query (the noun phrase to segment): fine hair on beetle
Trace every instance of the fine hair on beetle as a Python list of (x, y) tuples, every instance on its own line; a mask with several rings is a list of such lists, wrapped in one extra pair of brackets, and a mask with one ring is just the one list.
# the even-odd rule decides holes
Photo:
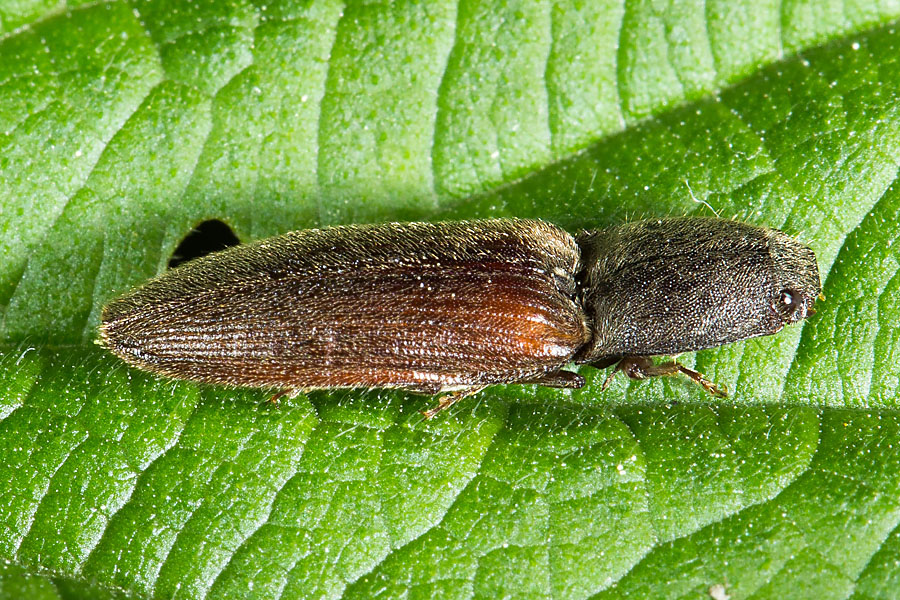
[(298, 231), (224, 250), (184, 263), (108, 303), (102, 311), (99, 343), (131, 365), (166, 377), (207, 383), (276, 389), (279, 395), (318, 389), (390, 388), (441, 396), (426, 418), (489, 385), (517, 383), (576, 389), (586, 385), (583, 376), (563, 368), (572, 363), (613, 369), (601, 388), (605, 389), (619, 370), (632, 379), (684, 375), (718, 397), (727, 393), (699, 373), (672, 360), (651, 360), (772, 334), (809, 316), (821, 289), (815, 254), (807, 246), (777, 230), (719, 218), (670, 217), (643, 220), (573, 235), (552, 224), (532, 219), (496, 219), (437, 223), (394, 223), (344, 226)]

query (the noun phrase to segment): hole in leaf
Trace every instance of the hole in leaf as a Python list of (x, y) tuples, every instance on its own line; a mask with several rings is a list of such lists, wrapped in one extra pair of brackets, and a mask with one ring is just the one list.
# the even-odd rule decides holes
[(168, 262), (168, 268), (174, 268), (186, 262), (232, 246), (238, 245), (240, 241), (229, 226), (220, 220), (213, 219), (202, 222), (189, 232), (176, 248)]

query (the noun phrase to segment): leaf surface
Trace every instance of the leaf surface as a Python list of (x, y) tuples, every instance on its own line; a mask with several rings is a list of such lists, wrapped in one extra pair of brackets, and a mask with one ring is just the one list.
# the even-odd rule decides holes
[[(221, 598), (435, 598), (708, 598), (717, 585), (733, 598), (900, 598), (900, 448), (897, 225), (900, 208), (900, 36), (896, 4), (792, 2), (621, 3), (539, 2), (377, 3), (135, 2), (19, 2), (0, 7), (0, 520), (0, 597)], [(514, 385), (492, 387), (427, 423), (418, 415), (433, 399), (380, 391), (313, 393), (270, 405), (260, 390), (237, 391), (163, 380), (129, 369), (93, 345), (100, 309), (107, 300), (161, 271), (181, 239), (203, 219), (222, 219), (245, 241), (299, 228), (350, 222), (514, 216), (544, 218), (574, 231), (647, 217), (713, 213), (790, 231), (816, 250), (827, 297), (814, 319), (774, 335), (681, 358), (734, 392), (727, 401), (714, 401), (681, 379), (615, 383), (601, 394), (605, 373), (583, 368), (589, 385), (573, 392)]]

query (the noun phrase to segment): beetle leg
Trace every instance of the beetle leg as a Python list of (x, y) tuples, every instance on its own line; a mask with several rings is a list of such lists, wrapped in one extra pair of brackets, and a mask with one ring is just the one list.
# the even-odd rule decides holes
[[(649, 373), (656, 367), (650, 358), (641, 356), (626, 356), (617, 361), (615, 367), (601, 386), (601, 391), (605, 391), (611, 383), (617, 373), (621, 371), (626, 374), (629, 378), (639, 380), (654, 376), (663, 375), (670, 375), (678, 371), (668, 372), (659, 372)], [(600, 363), (591, 363), (598, 368), (604, 368), (612, 364), (607, 360)]]
[(611, 383), (615, 376), (620, 370), (618, 364), (612, 371), (601, 386), (601, 391), (605, 391)]
[(710, 394), (719, 398), (727, 398), (728, 394), (727, 388), (723, 385), (721, 388), (711, 381), (705, 378), (701, 373), (673, 362), (679, 371), (704, 388)]
[(280, 390), (272, 395), (269, 399), (270, 403), (276, 406), (279, 404), (279, 399), (289, 394), (291, 392), (288, 390)]
[(712, 395), (721, 398), (727, 397), (727, 391), (704, 377), (701, 373), (683, 366), (674, 361), (670, 361), (658, 364), (654, 364), (650, 358), (645, 356), (626, 356), (618, 363), (613, 371), (604, 383), (601, 390), (605, 390), (617, 372), (621, 371), (626, 374), (629, 378), (638, 380), (660, 376), (673, 376), (680, 373), (685, 375)]
[(437, 405), (425, 411), (420, 411), (425, 419), (431, 419), (440, 412), (451, 406), (460, 400), (481, 391), (485, 386), (467, 388), (451, 392), (441, 397), (438, 401)]
[(269, 402), (277, 407), (281, 398), (286, 396), (290, 398), (294, 398), (304, 390), (301, 389), (286, 389), (275, 392), (269, 399)]
[(553, 388), (561, 388), (578, 389), (584, 387), (585, 383), (585, 379), (581, 376), (575, 373), (568, 371), (559, 370), (516, 382), (522, 384), (536, 384)]

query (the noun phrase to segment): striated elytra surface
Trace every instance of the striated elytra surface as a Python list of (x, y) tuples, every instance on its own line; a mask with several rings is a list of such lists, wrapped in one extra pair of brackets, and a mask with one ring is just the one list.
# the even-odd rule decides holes
[(587, 321), (575, 297), (575, 273), (580, 255), (571, 235), (542, 221), (506, 219), (440, 224), (418, 223), (339, 227), (295, 232), (218, 253), (184, 264), (109, 304), (103, 311), (101, 343), (128, 362), (149, 371), (181, 379), (292, 390), (335, 387), (395, 387), (433, 394), (442, 390), (532, 379), (565, 365), (588, 339)]

